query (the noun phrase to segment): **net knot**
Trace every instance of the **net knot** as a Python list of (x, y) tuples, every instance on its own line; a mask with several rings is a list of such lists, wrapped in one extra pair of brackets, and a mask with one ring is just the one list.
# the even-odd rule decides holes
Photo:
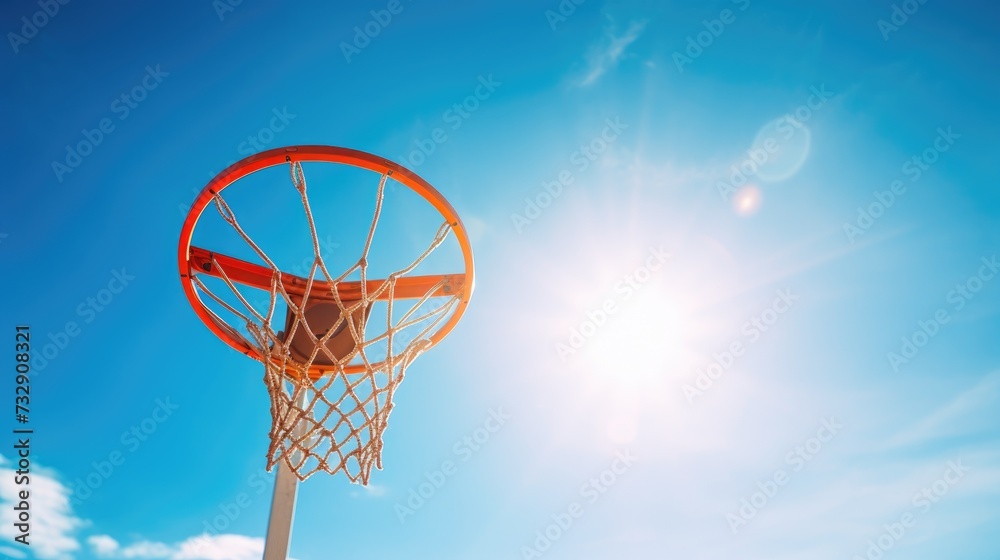
[(296, 161), (290, 163), (290, 168), (291, 178), (293, 185), (300, 194), (304, 196), (306, 191), (306, 183), (301, 163)]

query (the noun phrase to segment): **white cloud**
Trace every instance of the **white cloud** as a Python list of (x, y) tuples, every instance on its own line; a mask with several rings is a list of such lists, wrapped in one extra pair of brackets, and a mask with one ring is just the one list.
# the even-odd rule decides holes
[(90, 545), (95, 554), (102, 557), (111, 556), (119, 549), (119, 545), (117, 541), (109, 536), (105, 535), (96, 535), (88, 538), (86, 542)]
[(126, 558), (171, 558), (176, 557), (172, 548), (162, 543), (151, 542), (147, 541), (141, 541), (141, 542), (128, 546), (121, 551), (121, 557)]
[(260, 538), (254, 538), (232, 534), (227, 534), (211, 536), (206, 533), (198, 537), (192, 537), (181, 544), (178, 551), (171, 558), (175, 560), (257, 560), (262, 557), (264, 548), (264, 540)]
[(86, 540), (95, 553), (102, 558), (125, 558), (187, 560), (258, 560), (263, 556), (264, 539), (233, 534), (211, 535), (206, 533), (198, 536), (191, 537), (176, 545), (171, 545), (149, 541), (141, 541), (124, 548), (113, 538), (107, 535), (92, 536)]
[[(30, 545), (33, 558), (40, 560), (71, 560), (82, 547), (73, 533), (88, 523), (74, 515), (70, 500), (71, 490), (58, 481), (50, 470), (31, 464), (31, 522)], [(97, 557), (104, 558), (127, 558), (183, 560), (259, 560), (263, 555), (264, 539), (234, 534), (211, 535), (205, 534), (189, 538), (175, 545), (149, 541), (141, 541), (124, 547), (110, 535), (94, 535), (87, 538), (86, 543)], [(11, 543), (16, 535), (14, 506), (17, 500), (17, 492), (22, 489), (14, 483), (16, 465), (0, 454), (0, 537)], [(0, 546), (0, 554), (13, 558), (26, 558), (25, 552), (15, 547)]]
[(24, 552), (8, 547), (0, 546), (0, 554), (3, 554), (12, 558), (16, 558), (20, 559), (23, 558), (27, 558)]
[(588, 86), (594, 84), (610, 69), (616, 66), (624, 55), (627, 47), (637, 40), (645, 28), (646, 22), (633, 21), (622, 35), (616, 35), (610, 23), (605, 32), (605, 36), (599, 44), (591, 48), (587, 55), (588, 68), (584, 76), (579, 82), (578, 86)]
[[(72, 510), (69, 497), (71, 491), (47, 472), (32, 463), (30, 477), (31, 531), (29, 541), (34, 557), (43, 560), (59, 560), (71, 558), (71, 553), (80, 549), (80, 544), (73, 534), (86, 523), (77, 517)], [(0, 537), (11, 543), (18, 533), (14, 526), (15, 520), (14, 504), (19, 500), (17, 492), (22, 489), (15, 482), (15, 470), (9, 460), (0, 455)]]

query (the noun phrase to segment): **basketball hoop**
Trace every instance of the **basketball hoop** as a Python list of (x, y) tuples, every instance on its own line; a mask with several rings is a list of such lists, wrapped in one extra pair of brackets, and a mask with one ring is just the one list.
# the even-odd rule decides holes
[[(474, 286), (474, 265), (468, 234), (454, 209), (431, 185), (410, 171), (390, 161), (360, 151), (326, 146), (297, 146), (269, 150), (237, 162), (216, 176), (197, 197), (184, 223), (179, 241), (179, 273), (185, 293), (200, 320), (225, 343), (265, 365), (264, 379), (271, 401), (272, 426), (266, 467), (284, 466), (300, 481), (319, 471), (330, 473), (344, 472), (352, 482), (368, 484), (372, 466), (381, 469), (382, 438), (393, 406), (393, 395), (415, 357), (441, 341), (455, 326), (468, 305)], [(306, 277), (283, 272), (242, 226), (222, 194), (237, 181), (265, 168), (287, 165), (290, 173), (289, 195), (299, 195), (311, 238), (314, 259)], [(333, 273), (323, 258), (302, 164), (314, 162), (355, 167), (374, 172), (378, 178), (374, 213), (363, 250), (352, 267)], [(393, 180), (411, 189), (437, 210), (443, 220), (425, 251), (414, 259), (402, 263), (384, 278), (369, 279), (369, 254), (381, 213), (387, 180)], [(253, 262), (191, 245), (196, 224), (211, 205), (254, 254)], [(465, 270), (451, 274), (415, 274), (420, 264), (452, 234), (457, 240)], [(256, 309), (245, 294), (258, 289), (269, 295), (267, 310)], [(383, 316), (372, 313), (377, 303), (388, 309)], [(276, 308), (285, 307), (284, 317)]]

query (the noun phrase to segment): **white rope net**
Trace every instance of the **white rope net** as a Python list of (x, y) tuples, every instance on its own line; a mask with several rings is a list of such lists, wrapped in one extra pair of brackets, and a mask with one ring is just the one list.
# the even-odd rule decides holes
[[(332, 474), (343, 471), (352, 482), (367, 485), (373, 465), (381, 470), (382, 439), (393, 404), (393, 396), (411, 362), (430, 345), (429, 337), (461, 299), (462, 289), (445, 296), (433, 295), (447, 283), (443, 278), (394, 320), (394, 309), (410, 301), (394, 298), (397, 281), (414, 271), (452, 232), (448, 222), (441, 225), (428, 247), (413, 262), (391, 274), (372, 291), (367, 290), (368, 256), (379, 220), (389, 171), (380, 177), (374, 214), (360, 258), (344, 272), (334, 277), (321, 254), (320, 243), (307, 194), (305, 177), (300, 162), (290, 162), (291, 181), (299, 194), (311, 237), (314, 259), (309, 270), (304, 296), (289, 294), (281, 280), (281, 270), (247, 234), (220, 193), (215, 193), (214, 202), (221, 216), (273, 272), (266, 311), (253, 307), (213, 255), (212, 266), (240, 305), (214, 293), (197, 274), (193, 279), (196, 286), (244, 325), (248, 338), (210, 309), (219, 324), (229, 326), (231, 333), (256, 349), (265, 367), (264, 380), (270, 396), (272, 424), (267, 459), (268, 470), (283, 461), (301, 481), (320, 471)], [(306, 313), (309, 303), (335, 303), (338, 317), (328, 328), (311, 328)], [(343, 300), (337, 286), (355, 272), (360, 274), (361, 299)], [(384, 330), (366, 336), (366, 332), (379, 330), (371, 313), (376, 300), (385, 302)], [(292, 341), (306, 335), (312, 355), (294, 354)], [(339, 356), (329, 347), (335, 336), (347, 341), (350, 350)], [(323, 365), (324, 375), (313, 380), (308, 373), (313, 365)], [(287, 306), (287, 317), (275, 318), (275, 310), (279, 300)], [(344, 368), (351, 364), (363, 364), (363, 373), (347, 373)]]

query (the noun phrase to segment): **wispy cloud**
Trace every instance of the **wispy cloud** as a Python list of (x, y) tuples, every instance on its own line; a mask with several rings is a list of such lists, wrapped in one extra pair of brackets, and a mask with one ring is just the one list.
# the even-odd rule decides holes
[[(35, 558), (46, 560), (59, 560), (71, 558), (73, 553), (81, 547), (73, 534), (86, 523), (76, 516), (72, 510), (69, 498), (71, 491), (47, 472), (33, 464), (31, 480), (31, 497), (32, 521), (30, 539), (31, 550)], [(0, 455), (0, 536), (12, 544), (16, 535), (14, 504), (17, 500), (18, 487), (15, 483), (15, 472), (9, 460)]]
[(925, 443), (936, 438), (975, 434), (987, 430), (995, 430), (996, 423), (992, 421), (991, 411), (995, 411), (1000, 398), (1000, 372), (995, 372), (981, 379), (977, 384), (958, 395), (909, 428), (895, 435), (887, 444), (893, 446), (910, 445), (916, 443)]
[(644, 30), (646, 25), (646, 21), (633, 21), (623, 34), (616, 34), (613, 21), (608, 23), (601, 42), (590, 49), (587, 55), (587, 70), (577, 85), (584, 87), (594, 84), (610, 69), (615, 68), (624, 55), (628, 46), (637, 40)]

